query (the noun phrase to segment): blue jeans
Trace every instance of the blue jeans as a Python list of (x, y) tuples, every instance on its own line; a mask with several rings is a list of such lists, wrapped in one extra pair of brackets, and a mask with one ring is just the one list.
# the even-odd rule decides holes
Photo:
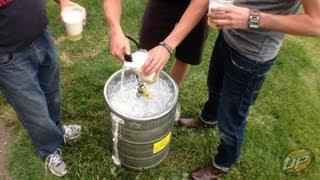
[(249, 59), (235, 51), (228, 45), (224, 39), (222, 32), (220, 32), (215, 44), (211, 58), (207, 83), (209, 91), (209, 99), (206, 103), (200, 117), (205, 122), (211, 124), (218, 122), (219, 133), (220, 137), (220, 144), (218, 147), (218, 152), (214, 159), (214, 166), (227, 170), (233, 166), (239, 156), (244, 137), (244, 132), (246, 125), (246, 121), (249, 111), (250, 106), (253, 105), (266, 78), (266, 74), (272, 67), (274, 59), (263, 63)]
[(63, 133), (64, 133), (60, 119), (60, 105), (61, 101), (60, 78), (60, 69), (57, 55), (55, 51), (54, 45), (51, 34), (49, 32), (45, 31), (42, 35), (38, 36), (31, 44), (22, 50), (17, 52), (6, 54), (0, 54), (0, 87), (7, 100), (15, 110), (22, 124), (27, 130), (36, 146), (39, 153), (40, 157), (44, 158), (55, 151), (63, 142)]

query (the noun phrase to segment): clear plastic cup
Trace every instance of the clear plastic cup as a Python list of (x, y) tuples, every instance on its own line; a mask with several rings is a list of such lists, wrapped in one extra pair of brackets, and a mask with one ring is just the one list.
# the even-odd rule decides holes
[(131, 54), (132, 58), (132, 62), (124, 62), (124, 67), (132, 69), (142, 80), (148, 84), (153, 84), (157, 80), (155, 77), (155, 73), (150, 74), (152, 75), (146, 76), (144, 75), (142, 71), (142, 67), (147, 60), (149, 56), (148, 53), (148, 51), (144, 50), (140, 50)]
[[(209, 5), (209, 12), (211, 8), (223, 7), (224, 6), (228, 5), (232, 5), (234, 1), (235, 0), (210, 0)], [(210, 21), (210, 18), (208, 18), (208, 25), (213, 28), (215, 29), (217, 28), (215, 24)], [(218, 13), (222, 13), (224, 12), (220, 12)]]
[(61, 16), (63, 21), (65, 25), (68, 39), (72, 41), (77, 41), (81, 39), (82, 39), (82, 35), (84, 23), (85, 14), (84, 10), (80, 7), (76, 6), (69, 6), (62, 9)]

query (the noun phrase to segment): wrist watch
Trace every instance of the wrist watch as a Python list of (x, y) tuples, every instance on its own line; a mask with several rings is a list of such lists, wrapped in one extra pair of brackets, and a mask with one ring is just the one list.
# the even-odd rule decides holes
[(251, 29), (258, 29), (260, 26), (260, 14), (258, 9), (251, 9), (250, 12), (248, 24), (248, 27)]
[(159, 45), (163, 47), (169, 52), (170, 56), (174, 53), (174, 49), (170, 47), (167, 43), (163, 42), (160, 42)]

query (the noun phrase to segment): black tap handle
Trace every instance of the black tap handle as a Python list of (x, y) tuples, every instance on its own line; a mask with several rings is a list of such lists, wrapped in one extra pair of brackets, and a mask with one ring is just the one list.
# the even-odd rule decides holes
[[(140, 46), (138, 42), (133, 38), (127, 35), (125, 37), (130, 40), (136, 45), (139, 50), (140, 48)], [(132, 62), (133, 61), (132, 58), (131, 54), (125, 54), (124, 57), (125, 61), (128, 62)]]
[(124, 57), (125, 61), (128, 62), (132, 62), (133, 61), (132, 58), (131, 54), (125, 54)]

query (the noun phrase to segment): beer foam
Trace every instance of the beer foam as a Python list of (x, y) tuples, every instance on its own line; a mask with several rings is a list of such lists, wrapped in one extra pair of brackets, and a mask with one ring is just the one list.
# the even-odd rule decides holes
[(212, 8), (217, 8), (222, 7), (224, 6), (233, 4), (234, 0), (210, 0), (209, 6), (209, 10)]
[(67, 9), (69, 10), (64, 11), (62, 14), (63, 21), (67, 23), (73, 24), (78, 23), (83, 21), (83, 12), (81, 10), (77, 9), (69, 9), (71, 10)]

